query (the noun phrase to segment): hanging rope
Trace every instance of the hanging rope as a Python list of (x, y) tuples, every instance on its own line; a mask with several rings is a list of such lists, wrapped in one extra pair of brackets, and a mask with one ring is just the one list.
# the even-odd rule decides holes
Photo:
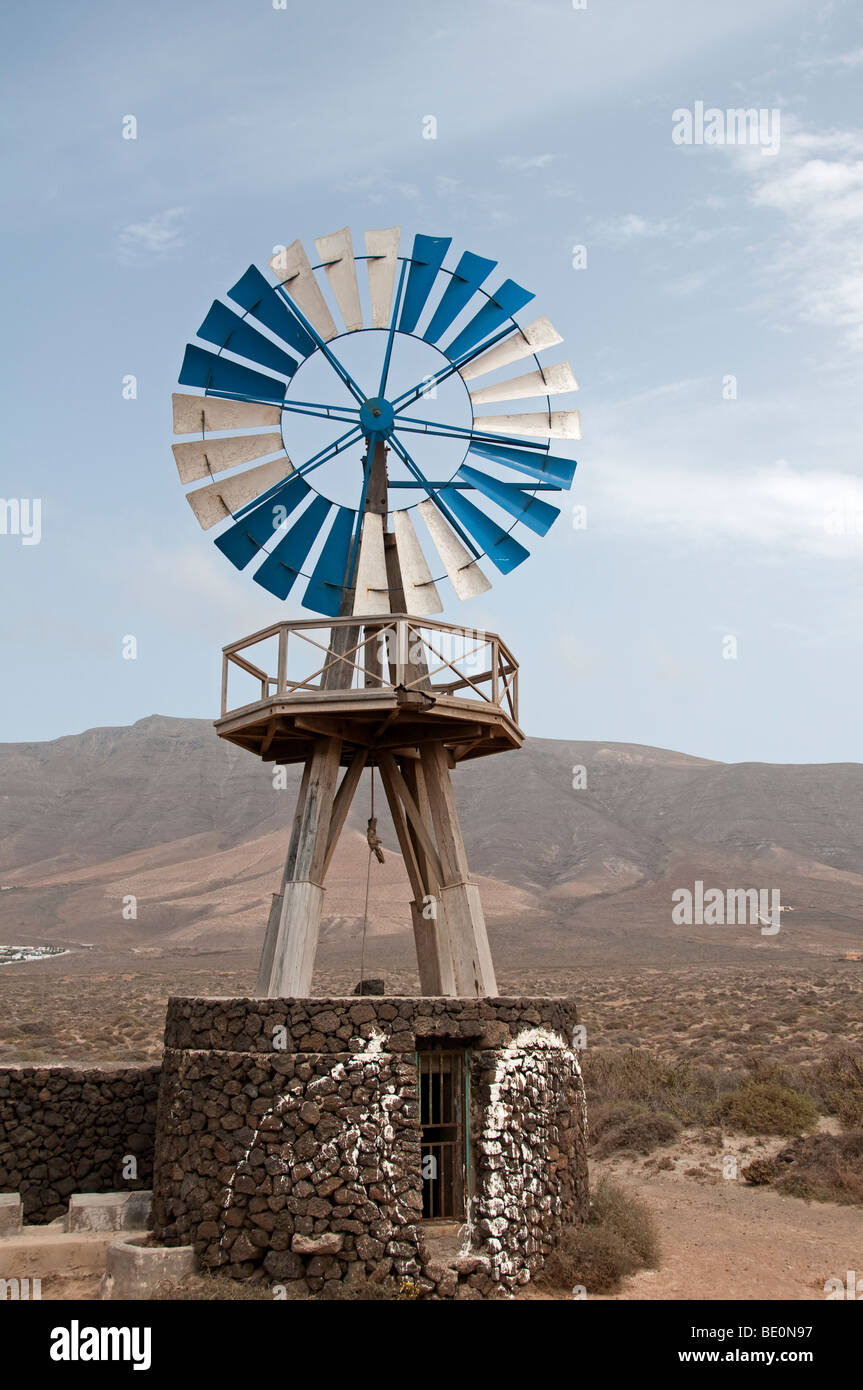
[(382, 843), (378, 835), (376, 818), (374, 814), (374, 763), (371, 768), (370, 813), (367, 826), (366, 838), (369, 848), (367, 867), (362, 934), (360, 973), (360, 994), (364, 981), (364, 960), (367, 930), (372, 856), (376, 857), (379, 863), (383, 863), (385, 858), (382, 847)]

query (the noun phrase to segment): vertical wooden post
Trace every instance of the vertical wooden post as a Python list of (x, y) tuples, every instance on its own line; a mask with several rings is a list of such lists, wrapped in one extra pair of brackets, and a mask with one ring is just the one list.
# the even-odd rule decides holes
[(307, 762), (285, 872), (281, 908), (275, 935), (269, 981), (266, 993), (269, 997), (307, 997), (310, 991), (324, 898), (323, 879), (342, 740), (335, 738), (320, 738)]
[(454, 996), (455, 984), (445, 918), (441, 916), (439, 906), (439, 880), (407, 817), (399, 789), (405, 787), (405, 768), (398, 769), (391, 755), (383, 755), (380, 765), (380, 773), (400, 848), (414, 896), (410, 905), (422, 994)]
[(452, 955), (455, 989), (458, 996), (492, 996), (498, 993), (478, 887), (470, 881), (466, 854), (452, 789), (446, 751), (441, 743), (423, 744), (421, 751), (421, 761), (444, 878), (440, 891), (441, 908), (446, 918)]

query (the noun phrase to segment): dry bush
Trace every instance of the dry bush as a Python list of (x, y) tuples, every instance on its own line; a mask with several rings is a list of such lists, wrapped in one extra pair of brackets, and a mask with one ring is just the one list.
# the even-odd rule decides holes
[(818, 1115), (811, 1097), (775, 1081), (749, 1080), (721, 1098), (710, 1116), (712, 1122), (721, 1124), (733, 1131), (754, 1135), (799, 1135), (817, 1125)]
[(611, 1105), (600, 1105), (590, 1112), (590, 1129), (591, 1145), (596, 1156), (602, 1158), (621, 1152), (648, 1154), (658, 1147), (672, 1142), (681, 1131), (681, 1123), (676, 1117), (664, 1111), (651, 1110), (643, 1103), (630, 1101)]
[(625, 1051), (605, 1050), (585, 1053), (583, 1070), (588, 1099), (588, 1114), (593, 1117), (592, 1106), (636, 1102), (653, 1111), (661, 1111), (671, 1115), (685, 1125), (702, 1121), (725, 1085), (734, 1083), (723, 1079), (722, 1073), (703, 1065), (694, 1065), (687, 1060), (673, 1063), (646, 1049), (630, 1049)]
[(644, 1268), (656, 1268), (659, 1261), (659, 1244), (653, 1217), (646, 1205), (624, 1188), (606, 1178), (602, 1178), (594, 1191), (587, 1223), (583, 1225), (568, 1225), (563, 1228), (559, 1241), (535, 1282), (542, 1288), (569, 1289), (581, 1284), (590, 1294), (615, 1291), (622, 1279)]
[(830, 1051), (814, 1069), (814, 1081), (816, 1097), (822, 1110), (839, 1117), (844, 1127), (854, 1129), (863, 1126), (863, 1048), (850, 1046)]
[(239, 1281), (214, 1273), (203, 1272), (187, 1275), (180, 1282), (162, 1281), (156, 1285), (152, 1298), (157, 1301), (211, 1301), (215, 1300), (244, 1301), (273, 1301), (272, 1291), (268, 1284)]
[(743, 1169), (743, 1177), (752, 1184), (769, 1184), (783, 1194), (811, 1200), (863, 1206), (863, 1128), (856, 1128), (838, 1136), (825, 1133), (810, 1135), (797, 1140), (772, 1159), (759, 1161)]

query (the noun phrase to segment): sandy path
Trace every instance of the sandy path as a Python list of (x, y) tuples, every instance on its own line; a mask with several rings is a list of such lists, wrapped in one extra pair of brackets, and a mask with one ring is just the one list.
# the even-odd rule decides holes
[[(654, 1213), (662, 1244), (661, 1269), (644, 1271), (626, 1280), (616, 1298), (626, 1300), (710, 1300), (725, 1299), (824, 1300), (824, 1283), (830, 1277), (846, 1278), (847, 1270), (857, 1270), (857, 1278), (863, 1278), (863, 1209), (822, 1203), (810, 1203), (730, 1180), (707, 1185), (679, 1176), (656, 1173), (647, 1177), (616, 1162), (613, 1173), (642, 1198)], [(594, 1176), (602, 1167), (594, 1164)]]

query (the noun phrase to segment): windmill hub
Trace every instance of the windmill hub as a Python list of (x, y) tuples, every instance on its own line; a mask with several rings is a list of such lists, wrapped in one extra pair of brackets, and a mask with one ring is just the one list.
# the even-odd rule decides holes
[(359, 409), (360, 423), (363, 433), (367, 438), (373, 433), (382, 438), (389, 437), (393, 432), (395, 421), (395, 413), (392, 405), (383, 397), (367, 398)]

